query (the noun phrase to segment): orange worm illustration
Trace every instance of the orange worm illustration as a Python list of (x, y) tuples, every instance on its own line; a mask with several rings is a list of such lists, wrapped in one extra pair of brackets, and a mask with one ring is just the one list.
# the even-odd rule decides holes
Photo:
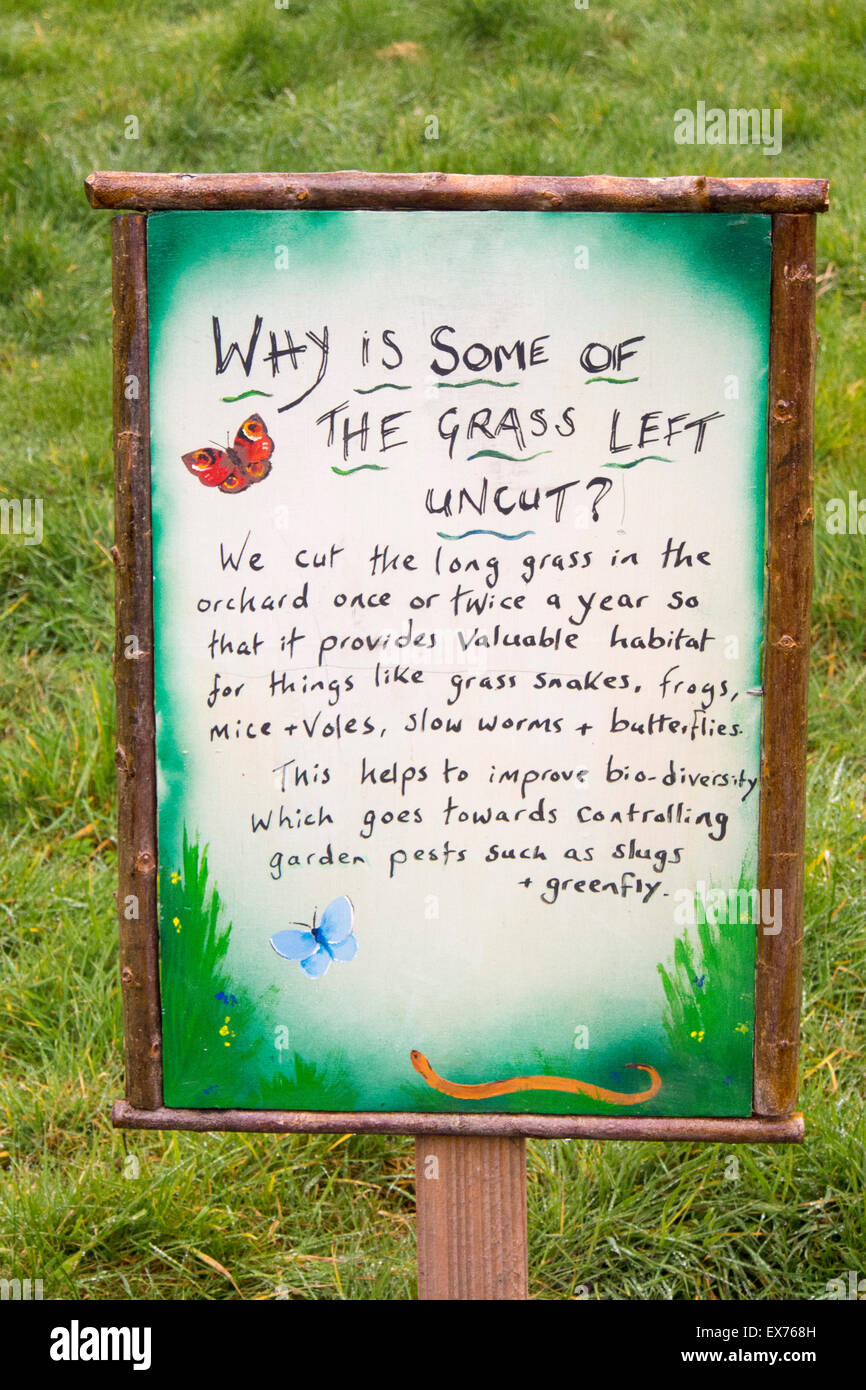
[(630, 1068), (643, 1070), (651, 1076), (651, 1084), (647, 1090), (633, 1093), (618, 1092), (570, 1078), (545, 1075), (512, 1077), (504, 1080), (473, 1084), (465, 1084), (450, 1082), (436, 1074), (425, 1055), (414, 1049), (410, 1054), (413, 1067), (432, 1088), (452, 1097), (464, 1099), (483, 1099), (523, 1091), (538, 1090), (561, 1091), (586, 1095), (593, 1099), (620, 1105), (632, 1105), (650, 1100), (661, 1088), (662, 1080), (657, 1070), (649, 1064), (625, 1064)]

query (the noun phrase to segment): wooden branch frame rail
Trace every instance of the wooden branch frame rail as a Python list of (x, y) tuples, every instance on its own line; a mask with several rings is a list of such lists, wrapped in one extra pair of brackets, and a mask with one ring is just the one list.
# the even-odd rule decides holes
[(727, 179), (689, 176), (664, 178), (580, 177), (531, 177), (430, 173), (402, 174), (353, 171), (328, 172), (207, 174), (94, 172), (84, 183), (91, 206), (132, 211), (247, 209), (320, 209), (535, 210), (627, 212), (819, 213), (828, 208), (828, 182), (820, 179)]
[[(96, 172), (85, 183), (93, 207), (125, 211), (112, 223), (114, 336), (116, 646), (118, 817), (118, 904), (126, 1063), (126, 1100), (115, 1102), (112, 1121), (121, 1128), (272, 1133), (313, 1132), (737, 1142), (800, 1142), (804, 1118), (796, 1111), (801, 974), (806, 732), (812, 568), (812, 407), (815, 359), (815, 215), (828, 207), (828, 182), (810, 179), (630, 178), (537, 178), (344, 171), (327, 173), (181, 174)], [(478, 209), (613, 212), (764, 213), (772, 216), (772, 243), (767, 504), (767, 552), (758, 888), (782, 893), (783, 929), (773, 936), (757, 928), (753, 1115), (742, 1118), (647, 1117), (168, 1109), (162, 1103), (157, 874), (147, 307), (146, 214), (151, 210), (235, 209)], [(132, 632), (139, 636), (140, 654), (127, 660), (124, 640)], [(129, 920), (125, 908), (135, 898), (139, 917)], [(138, 379), (138, 395), (125, 390), (130, 376)]]

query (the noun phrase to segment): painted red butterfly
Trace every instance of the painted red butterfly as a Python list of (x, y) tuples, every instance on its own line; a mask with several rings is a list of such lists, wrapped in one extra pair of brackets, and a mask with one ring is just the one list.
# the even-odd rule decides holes
[(227, 493), (238, 493), (267, 477), (271, 470), (270, 460), (274, 447), (263, 420), (258, 414), (253, 414), (242, 423), (235, 437), (233, 445), (224, 450), (216, 447), (204, 447), (183, 455), (182, 459), (186, 467), (206, 488), (216, 487)]

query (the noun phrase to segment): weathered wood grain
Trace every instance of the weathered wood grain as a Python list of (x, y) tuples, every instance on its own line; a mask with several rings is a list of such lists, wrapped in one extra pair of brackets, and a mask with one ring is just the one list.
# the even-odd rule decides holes
[(113, 1122), (118, 1128), (235, 1131), (259, 1133), (372, 1133), (406, 1135), (433, 1135), (656, 1140), (660, 1141), (757, 1142), (799, 1143), (803, 1137), (803, 1118), (800, 1113), (776, 1119), (757, 1117), (680, 1118), (617, 1116), (572, 1116), (504, 1114), (444, 1114), (440, 1113), (206, 1110), (136, 1108), (126, 1101), (117, 1101), (113, 1108)]
[(516, 1301), (528, 1299), (528, 1277), (525, 1138), (437, 1137), (415, 1140), (418, 1296), (421, 1301)]
[(348, 171), (300, 173), (223, 173), (205, 174), (96, 171), (85, 180), (86, 194), (93, 207), (138, 210), (219, 209), (384, 209), (411, 208), (469, 210), (629, 211), (809, 213), (827, 210), (828, 182), (820, 179), (730, 179), (695, 176), (660, 178), (629, 178), (606, 176), (564, 177), (469, 175), (436, 172), (404, 174)]
[(112, 222), (114, 346), (115, 543), (112, 552), (115, 565), (116, 630), (114, 664), (117, 710), (116, 758), (118, 787), (118, 914), (126, 1067), (126, 1097), (131, 1104), (153, 1109), (162, 1105), (161, 1025), (158, 965), (155, 743), (154, 712), (147, 302), (146, 291), (146, 217), (122, 216)]
[(781, 893), (782, 929), (773, 935), (758, 923), (755, 1009), (754, 1110), (764, 1116), (784, 1115), (793, 1109), (797, 1095), (803, 918), (806, 736), (810, 646), (810, 612), (813, 562), (813, 402), (815, 355), (815, 217), (785, 214), (773, 218), (768, 451), (768, 533), (767, 600), (763, 683), (764, 695), (758, 885), (762, 892)]

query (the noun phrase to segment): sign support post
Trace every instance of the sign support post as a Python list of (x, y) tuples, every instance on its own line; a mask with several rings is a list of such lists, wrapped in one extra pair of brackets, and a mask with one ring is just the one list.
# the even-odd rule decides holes
[(526, 1182), (526, 1142), (524, 1138), (461, 1136), (437, 1136), (416, 1138), (415, 1148), (418, 1261), (418, 1298), (423, 1301), (518, 1301), (528, 1299)]

